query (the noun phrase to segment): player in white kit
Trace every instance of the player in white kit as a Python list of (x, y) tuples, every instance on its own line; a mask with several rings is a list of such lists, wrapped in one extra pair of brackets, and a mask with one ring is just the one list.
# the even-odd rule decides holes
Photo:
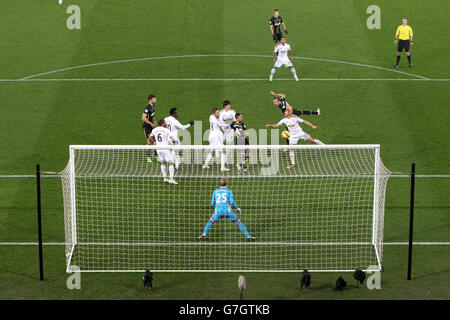
[[(164, 180), (164, 182), (168, 182), (171, 184), (178, 184), (174, 179), (174, 162), (172, 152), (168, 149), (158, 149), (157, 151), (158, 157), (161, 162), (161, 169)], [(157, 146), (168, 146), (170, 141), (175, 145), (176, 141), (172, 134), (170, 130), (166, 128), (166, 121), (162, 118), (158, 123), (158, 127), (154, 128), (151, 133), (149, 139), (151, 143), (155, 142)], [(166, 163), (169, 165), (169, 174), (170, 178), (167, 180)]]
[[(178, 129), (183, 130), (187, 129), (188, 128), (194, 124), (194, 121), (190, 121), (188, 125), (183, 125), (177, 120), (179, 113), (177, 108), (171, 108), (170, 111), (170, 116), (164, 119), (166, 123), (166, 128), (170, 130), (172, 134), (176, 141), (175, 145), (179, 145), (180, 141), (178, 137)], [(175, 171), (179, 169), (180, 159), (180, 150), (172, 150), (172, 154), (174, 158), (175, 167)], [(169, 140), (169, 145), (171, 141), (172, 140)]]
[(296, 81), (299, 81), (296, 71), (292, 63), (292, 53), (290, 45), (286, 41), (286, 37), (281, 37), (281, 43), (276, 46), (273, 53), (274, 62), (274, 66), (271, 71), (269, 79), (271, 81), (273, 80), (273, 76), (278, 68), (280, 68), (283, 64), (285, 67), (289, 67)]
[[(298, 116), (293, 115), (292, 110), (286, 109), (284, 113), (285, 117), (276, 124), (267, 124), (266, 127), (276, 128), (284, 124), (288, 128), (290, 136), (289, 143), (291, 145), (296, 145), (300, 139), (313, 143), (320, 145), (325, 145), (320, 140), (312, 138), (309, 134), (303, 131), (299, 124), (300, 123), (304, 123), (310, 126), (314, 129), (318, 128), (311, 123), (298, 117)], [(291, 168), (295, 166), (295, 155), (294, 150), (290, 149), (290, 156), (291, 164), (286, 167)]]
[(224, 134), (224, 142), (228, 145), (232, 145), (233, 143), (233, 137), (234, 139), (233, 131), (229, 132), (227, 132), (227, 130), (230, 126), (232, 122), (236, 121), (235, 116), (236, 112), (232, 109), (231, 108), (231, 102), (228, 100), (224, 100), (223, 105), (224, 109), (221, 110), (219, 114), (219, 120), (222, 126), (222, 127)]
[(220, 113), (218, 108), (213, 108), (209, 119), (210, 125), (209, 141), (210, 145), (214, 147), (211, 151), (207, 156), (205, 163), (204, 162), (203, 168), (209, 168), (208, 164), (212, 159), (214, 155), (217, 157), (221, 154), (221, 171), (227, 171), (231, 170), (227, 168), (225, 166), (226, 161), (226, 157), (225, 150), (223, 150), (223, 132), (222, 125), (219, 120), (219, 115)]
[[(234, 131), (228, 131), (228, 129), (232, 123), (236, 120), (235, 117), (236, 112), (232, 109), (231, 108), (231, 102), (228, 100), (224, 100), (223, 105), (224, 109), (221, 110), (219, 116), (219, 122), (221, 123), (223, 132), (224, 132), (224, 144), (229, 145), (233, 145), (234, 143)], [(225, 164), (226, 162), (228, 157), (229, 151), (230, 150), (226, 150), (225, 157)]]

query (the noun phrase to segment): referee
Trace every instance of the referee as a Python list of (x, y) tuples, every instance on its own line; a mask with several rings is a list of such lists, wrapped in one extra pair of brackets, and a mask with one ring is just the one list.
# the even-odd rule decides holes
[(407, 18), (403, 18), (402, 23), (397, 29), (395, 36), (394, 44), (395, 42), (396, 44), (398, 39), (397, 56), (397, 60), (394, 68), (399, 68), (399, 63), (403, 49), (404, 49), (409, 62), (409, 67), (412, 67), (410, 52), (410, 45), (413, 45), (413, 31), (411, 27), (407, 23)]

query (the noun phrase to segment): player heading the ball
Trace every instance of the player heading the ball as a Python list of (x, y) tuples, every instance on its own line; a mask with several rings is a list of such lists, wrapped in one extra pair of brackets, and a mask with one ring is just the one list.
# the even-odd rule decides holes
[(232, 208), (236, 210), (239, 214), (241, 211), (234, 201), (233, 196), (233, 192), (226, 187), (228, 181), (224, 178), (221, 178), (220, 183), (220, 187), (215, 190), (212, 195), (212, 200), (211, 204), (214, 209), (214, 212), (204, 229), (203, 234), (198, 238), (205, 241), (206, 237), (214, 222), (218, 221), (223, 218), (227, 218), (231, 222), (235, 223), (239, 228), (241, 232), (245, 235), (248, 241), (254, 241), (255, 237), (250, 236), (250, 235), (244, 224), (240, 221), (239, 217), (233, 212)]
[[(320, 140), (312, 138), (309, 134), (303, 131), (299, 124), (300, 123), (304, 123), (310, 126), (314, 129), (318, 128), (311, 123), (296, 116), (292, 113), (290, 109), (285, 109), (285, 117), (276, 124), (267, 124), (266, 127), (277, 128), (282, 125), (285, 124), (289, 131), (289, 145), (296, 145), (299, 140), (302, 139), (306, 141), (320, 145), (325, 145)], [(287, 166), (288, 169), (295, 166), (295, 154), (293, 148), (290, 151), (290, 156), (291, 164)]]
[(284, 65), (285, 67), (289, 67), (296, 81), (299, 81), (296, 71), (292, 63), (293, 56), (292, 55), (291, 47), (286, 41), (286, 37), (281, 37), (281, 43), (276, 46), (273, 53), (273, 61), (275, 62), (270, 74), (269, 81), (273, 81), (273, 76), (278, 68)]
[[(167, 182), (171, 184), (178, 184), (174, 179), (174, 161), (172, 152), (170, 150), (158, 149), (157, 154), (161, 162), (161, 169), (164, 180), (164, 182)], [(166, 128), (166, 120), (162, 119), (158, 121), (158, 127), (152, 130), (149, 139), (151, 143), (155, 142), (157, 146), (169, 146), (169, 140), (174, 144), (176, 144), (176, 141), (172, 134), (170, 130)], [(171, 178), (167, 179), (166, 164), (167, 162), (169, 166), (169, 173), (170, 177)]]

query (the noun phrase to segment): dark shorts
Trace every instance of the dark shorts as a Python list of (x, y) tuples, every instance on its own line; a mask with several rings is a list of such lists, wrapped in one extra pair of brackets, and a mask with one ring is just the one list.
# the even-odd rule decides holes
[(397, 50), (398, 52), (402, 52), (403, 48), (405, 49), (405, 52), (409, 52), (410, 46), (410, 40), (399, 40)]
[(249, 141), (248, 137), (242, 138), (240, 137), (236, 137), (236, 139), (235, 144), (238, 145), (249, 145)]
[(297, 116), (299, 116), (303, 114), (304, 113), (300, 110), (293, 109), (293, 114)]
[(274, 33), (273, 35), (273, 39), (274, 43), (279, 42), (280, 42), (282, 37), (282, 33), (280, 32), (278, 33)]
[(154, 128), (147, 123), (143, 123), (143, 127), (145, 135), (146, 138), (148, 139), (153, 129)]

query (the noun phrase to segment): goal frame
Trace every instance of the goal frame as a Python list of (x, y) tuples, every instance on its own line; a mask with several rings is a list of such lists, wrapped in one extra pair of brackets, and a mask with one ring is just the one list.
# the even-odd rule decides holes
[[(175, 145), (167, 146), (145, 145), (69, 145), (69, 152), (70, 157), (68, 163), (70, 187), (70, 207), (71, 211), (70, 218), (70, 226), (65, 219), (66, 229), (66, 246), (71, 245), (70, 253), (66, 254), (66, 273), (81, 272), (93, 273), (100, 272), (119, 273), (140, 272), (144, 270), (93, 270), (73, 269), (71, 264), (74, 251), (77, 245), (89, 245), (90, 243), (83, 244), (78, 243), (77, 234), (77, 212), (75, 160), (75, 151), (80, 150), (156, 150), (161, 149), (203, 151), (216, 148), (209, 145)], [(334, 145), (297, 145), (293, 146), (279, 145), (224, 145), (219, 148), (226, 150), (243, 150), (251, 148), (253, 150), (280, 150), (288, 148), (292, 148), (296, 150), (309, 149), (330, 149), (334, 150), (343, 149), (373, 149), (375, 153), (374, 174), (374, 184), (372, 226), (372, 239), (371, 244), (374, 248), (378, 264), (376, 268), (372, 269), (361, 268), (367, 272), (382, 271), (382, 252), (376, 247), (379, 245), (378, 240), (380, 235), (383, 243), (383, 234), (379, 235), (379, 227), (383, 233), (384, 227), (384, 218), (379, 226), (378, 213), (379, 213), (378, 200), (379, 182), (380, 148), (379, 144), (338, 144)], [(293, 273), (303, 272), (303, 270), (247, 270), (249, 269), (237, 270), (152, 270), (152, 272), (198, 272), (252, 272)], [(332, 245), (361, 244), (365, 245), (370, 244), (365, 242), (337, 243), (292, 243), (292, 245)], [(143, 243), (114, 243), (114, 245), (135, 246), (152, 246), (161, 244)], [(334, 270), (315, 270), (308, 270), (311, 272), (353, 272), (354, 270), (344, 270), (340, 269)], [(294, 175), (291, 177), (322, 177), (328, 175)], [(239, 245), (263, 245), (268, 243), (255, 243), (239, 243)], [(70, 239), (67, 238), (67, 231), (68, 227), (71, 231)], [(173, 243), (177, 246), (181, 243)]]

